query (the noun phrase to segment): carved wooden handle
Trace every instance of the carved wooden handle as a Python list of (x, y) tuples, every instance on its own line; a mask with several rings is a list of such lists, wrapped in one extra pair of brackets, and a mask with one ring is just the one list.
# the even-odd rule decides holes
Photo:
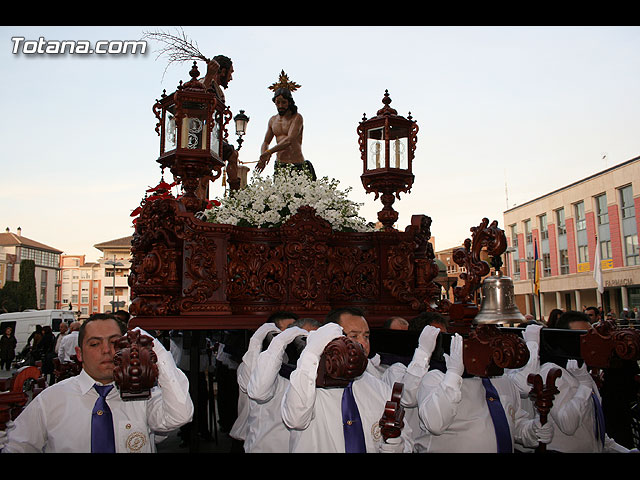
[[(540, 416), (540, 421), (542, 425), (546, 425), (548, 415), (553, 405), (553, 398), (560, 392), (555, 385), (555, 381), (560, 377), (562, 372), (559, 368), (551, 368), (547, 375), (546, 384), (542, 384), (542, 377), (538, 374), (530, 374), (527, 379), (529, 384), (533, 386), (529, 396), (534, 403), (534, 405)], [(536, 449), (536, 453), (542, 453), (546, 451), (546, 444), (540, 443)]]
[(383, 415), (379, 422), (379, 424), (383, 438), (385, 441), (390, 438), (396, 438), (401, 435), (401, 431), (404, 426), (404, 409), (400, 403), (404, 385), (402, 383), (396, 382), (393, 387), (391, 400), (386, 402)]

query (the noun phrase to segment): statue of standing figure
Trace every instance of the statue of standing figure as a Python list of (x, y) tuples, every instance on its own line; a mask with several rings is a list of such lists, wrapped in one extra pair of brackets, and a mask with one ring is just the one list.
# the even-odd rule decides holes
[[(261, 149), (261, 154), (255, 169), (258, 173), (262, 172), (270, 160), (272, 155), (276, 153), (276, 160), (274, 164), (274, 174), (286, 166), (291, 166), (295, 169), (305, 171), (314, 181), (317, 177), (310, 161), (305, 159), (302, 150), (303, 126), (303, 118), (293, 100), (292, 92), (301, 86), (290, 81), (283, 70), (280, 75), (279, 81), (268, 88), (274, 91), (272, 100), (276, 107), (278, 113), (269, 119), (267, 130)], [(275, 136), (276, 145), (269, 147)]]

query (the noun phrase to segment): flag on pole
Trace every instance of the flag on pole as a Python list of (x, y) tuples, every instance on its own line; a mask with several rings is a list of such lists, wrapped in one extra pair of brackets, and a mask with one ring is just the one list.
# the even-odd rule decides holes
[(539, 295), (540, 291), (540, 261), (538, 256), (538, 252), (537, 243), (534, 238), (534, 291), (535, 295)]
[(593, 277), (597, 285), (597, 288), (601, 295), (604, 291), (602, 276), (601, 260), (600, 249), (596, 235), (596, 250), (593, 268)]

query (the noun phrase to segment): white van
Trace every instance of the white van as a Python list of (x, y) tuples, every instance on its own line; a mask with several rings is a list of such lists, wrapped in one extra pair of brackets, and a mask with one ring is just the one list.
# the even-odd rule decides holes
[(28, 310), (20, 312), (16, 312), (0, 314), (0, 332), (4, 333), (7, 327), (12, 327), (15, 336), (17, 341), (16, 354), (22, 351), (28, 339), (35, 330), (37, 326), (51, 326), (55, 336), (60, 332), (60, 325), (63, 321), (68, 324), (76, 320), (74, 312), (70, 310), (54, 309), (48, 310)]

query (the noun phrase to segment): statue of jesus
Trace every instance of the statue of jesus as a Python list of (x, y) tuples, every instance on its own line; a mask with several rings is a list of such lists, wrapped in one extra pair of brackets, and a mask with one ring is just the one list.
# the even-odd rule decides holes
[[(280, 82), (268, 87), (274, 91), (273, 100), (278, 113), (269, 119), (267, 130), (261, 149), (261, 154), (256, 168), (256, 172), (262, 172), (268, 163), (272, 155), (276, 153), (276, 161), (274, 165), (274, 171), (276, 172), (285, 165), (290, 165), (297, 169), (306, 170), (314, 181), (316, 177), (311, 161), (305, 160), (302, 150), (303, 126), (303, 119), (294, 101), (292, 94), (299, 86), (293, 82), (289, 82), (286, 74), (282, 70)], [(276, 145), (269, 147), (275, 136)]]

